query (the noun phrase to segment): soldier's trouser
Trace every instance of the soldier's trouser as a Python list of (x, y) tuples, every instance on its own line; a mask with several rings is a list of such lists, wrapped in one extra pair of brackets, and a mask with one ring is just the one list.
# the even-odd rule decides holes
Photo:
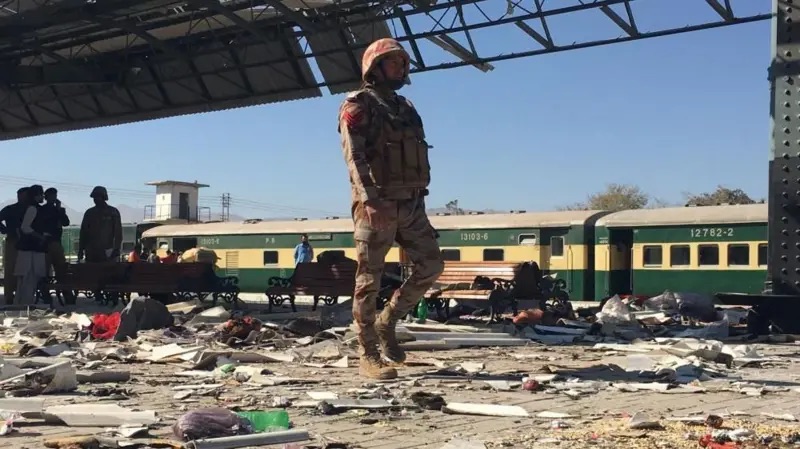
[[(67, 263), (63, 247), (60, 241), (51, 241), (48, 245), (46, 257), (48, 270), (52, 267), (54, 275), (57, 280), (61, 280), (67, 269)], [(75, 298), (72, 291), (61, 291), (60, 294), (63, 295), (64, 299), (67, 304), (75, 304)]]
[(105, 249), (91, 248), (87, 248), (85, 252), (85, 258), (86, 262), (90, 263), (107, 262), (111, 260), (106, 254)]
[(67, 265), (64, 250), (60, 241), (52, 241), (48, 244), (47, 253), (47, 260), (48, 270), (52, 267), (55, 277), (60, 277), (65, 273)]
[[(88, 263), (95, 263), (108, 262), (112, 259), (106, 255), (105, 249), (97, 248), (90, 248), (92, 247), (86, 249), (85, 254), (85, 261)], [(103, 300), (102, 292), (98, 290), (93, 292), (96, 300)]]
[(17, 288), (17, 278), (15, 274), (16, 261), (17, 257), (16, 240), (10, 240), (7, 238), (5, 243), (3, 256), (4, 272), (4, 294), (6, 304), (13, 304), (16, 290)]
[(395, 293), (386, 307), (390, 308), (392, 317), (398, 319), (407, 314), (436, 280), (443, 270), (443, 263), (435, 232), (426, 214), (424, 201), (418, 199), (385, 202), (384, 211), (389, 217), (388, 229), (381, 231), (371, 228), (362, 203), (354, 203), (352, 210), (354, 225), (354, 238), (356, 246), (358, 263), (353, 300), (353, 317), (358, 326), (358, 340), (362, 354), (374, 353), (377, 349), (378, 340), (374, 327), (376, 319), (376, 301), (380, 286), (386, 256), (395, 241), (403, 248), (414, 266), (413, 273)]

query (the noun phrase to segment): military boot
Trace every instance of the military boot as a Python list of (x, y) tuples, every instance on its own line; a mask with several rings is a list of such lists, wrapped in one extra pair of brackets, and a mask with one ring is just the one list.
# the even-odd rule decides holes
[(406, 359), (406, 354), (399, 345), (396, 338), (396, 326), (398, 319), (394, 309), (387, 304), (378, 318), (375, 323), (375, 329), (384, 356), (393, 362), (401, 365)]
[(398, 374), (396, 369), (386, 364), (381, 358), (377, 346), (378, 340), (374, 326), (359, 327), (357, 339), (361, 350), (361, 355), (359, 365), (359, 375), (363, 377), (374, 379), (391, 379), (396, 378)]
[(388, 365), (382, 360), (378, 351), (374, 350), (373, 352), (361, 356), (359, 364), (359, 375), (366, 378), (384, 380), (398, 378), (398, 373), (396, 369)]

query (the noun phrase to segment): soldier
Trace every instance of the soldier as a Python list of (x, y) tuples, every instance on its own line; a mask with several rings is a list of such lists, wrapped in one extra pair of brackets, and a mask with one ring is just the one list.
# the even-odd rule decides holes
[(85, 257), (87, 262), (102, 262), (114, 260), (119, 260), (122, 241), (122, 229), (120, 212), (114, 207), (109, 205), (107, 189), (101, 186), (95, 186), (90, 195), (96, 204), (85, 212), (81, 225), (79, 241), (78, 261)]
[[(362, 88), (348, 95), (339, 110), (339, 129), (344, 156), (350, 176), (355, 239), (358, 263), (353, 308), (354, 321), (358, 324), (358, 341), (361, 351), (359, 374), (365, 377), (383, 379), (396, 378), (397, 372), (393, 365), (404, 363), (405, 355), (396, 340), (395, 329), (397, 321), (407, 314), (443, 271), (443, 265), (436, 233), (426, 215), (424, 199), (430, 179), (428, 148), (421, 119), (411, 102), (396, 93), (409, 79), (409, 55), (395, 39), (379, 39), (366, 49), (362, 59)], [(412, 274), (396, 292), (376, 320), (376, 299), (387, 253), (395, 241), (401, 246), (414, 265)], [(388, 364), (381, 359), (377, 344), (392, 363)]]

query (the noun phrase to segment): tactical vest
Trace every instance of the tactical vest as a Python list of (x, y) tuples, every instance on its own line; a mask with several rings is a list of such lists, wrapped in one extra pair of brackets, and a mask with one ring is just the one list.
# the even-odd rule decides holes
[(367, 139), (376, 152), (368, 155), (368, 161), (371, 179), (384, 197), (390, 199), (406, 198), (422, 193), (428, 186), (430, 182), (429, 146), (425, 139), (421, 118), (411, 104), (403, 96), (398, 96), (398, 111), (372, 90), (368, 88), (359, 92), (368, 101), (372, 127)]

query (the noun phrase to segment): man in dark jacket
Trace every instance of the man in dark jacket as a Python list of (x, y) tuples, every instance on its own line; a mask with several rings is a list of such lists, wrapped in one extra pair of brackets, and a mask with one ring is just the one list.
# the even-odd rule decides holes
[[(46, 203), (41, 207), (40, 212), (43, 216), (48, 233), (52, 236), (48, 241), (47, 254), (47, 262), (48, 270), (51, 266), (57, 279), (60, 278), (65, 274), (67, 267), (64, 248), (62, 243), (63, 227), (69, 226), (70, 222), (65, 210), (57, 196), (57, 189), (52, 187), (45, 190), (44, 196)], [(66, 304), (75, 304), (75, 299), (71, 292), (63, 292)]]
[(4, 294), (6, 304), (13, 304), (17, 286), (17, 279), (15, 272), (17, 253), (16, 245), (19, 237), (19, 230), (23, 216), (28, 205), (28, 200), (27, 195), (28, 187), (22, 187), (17, 192), (17, 202), (7, 206), (0, 210), (0, 233), (6, 234), (3, 256), (4, 280)]

